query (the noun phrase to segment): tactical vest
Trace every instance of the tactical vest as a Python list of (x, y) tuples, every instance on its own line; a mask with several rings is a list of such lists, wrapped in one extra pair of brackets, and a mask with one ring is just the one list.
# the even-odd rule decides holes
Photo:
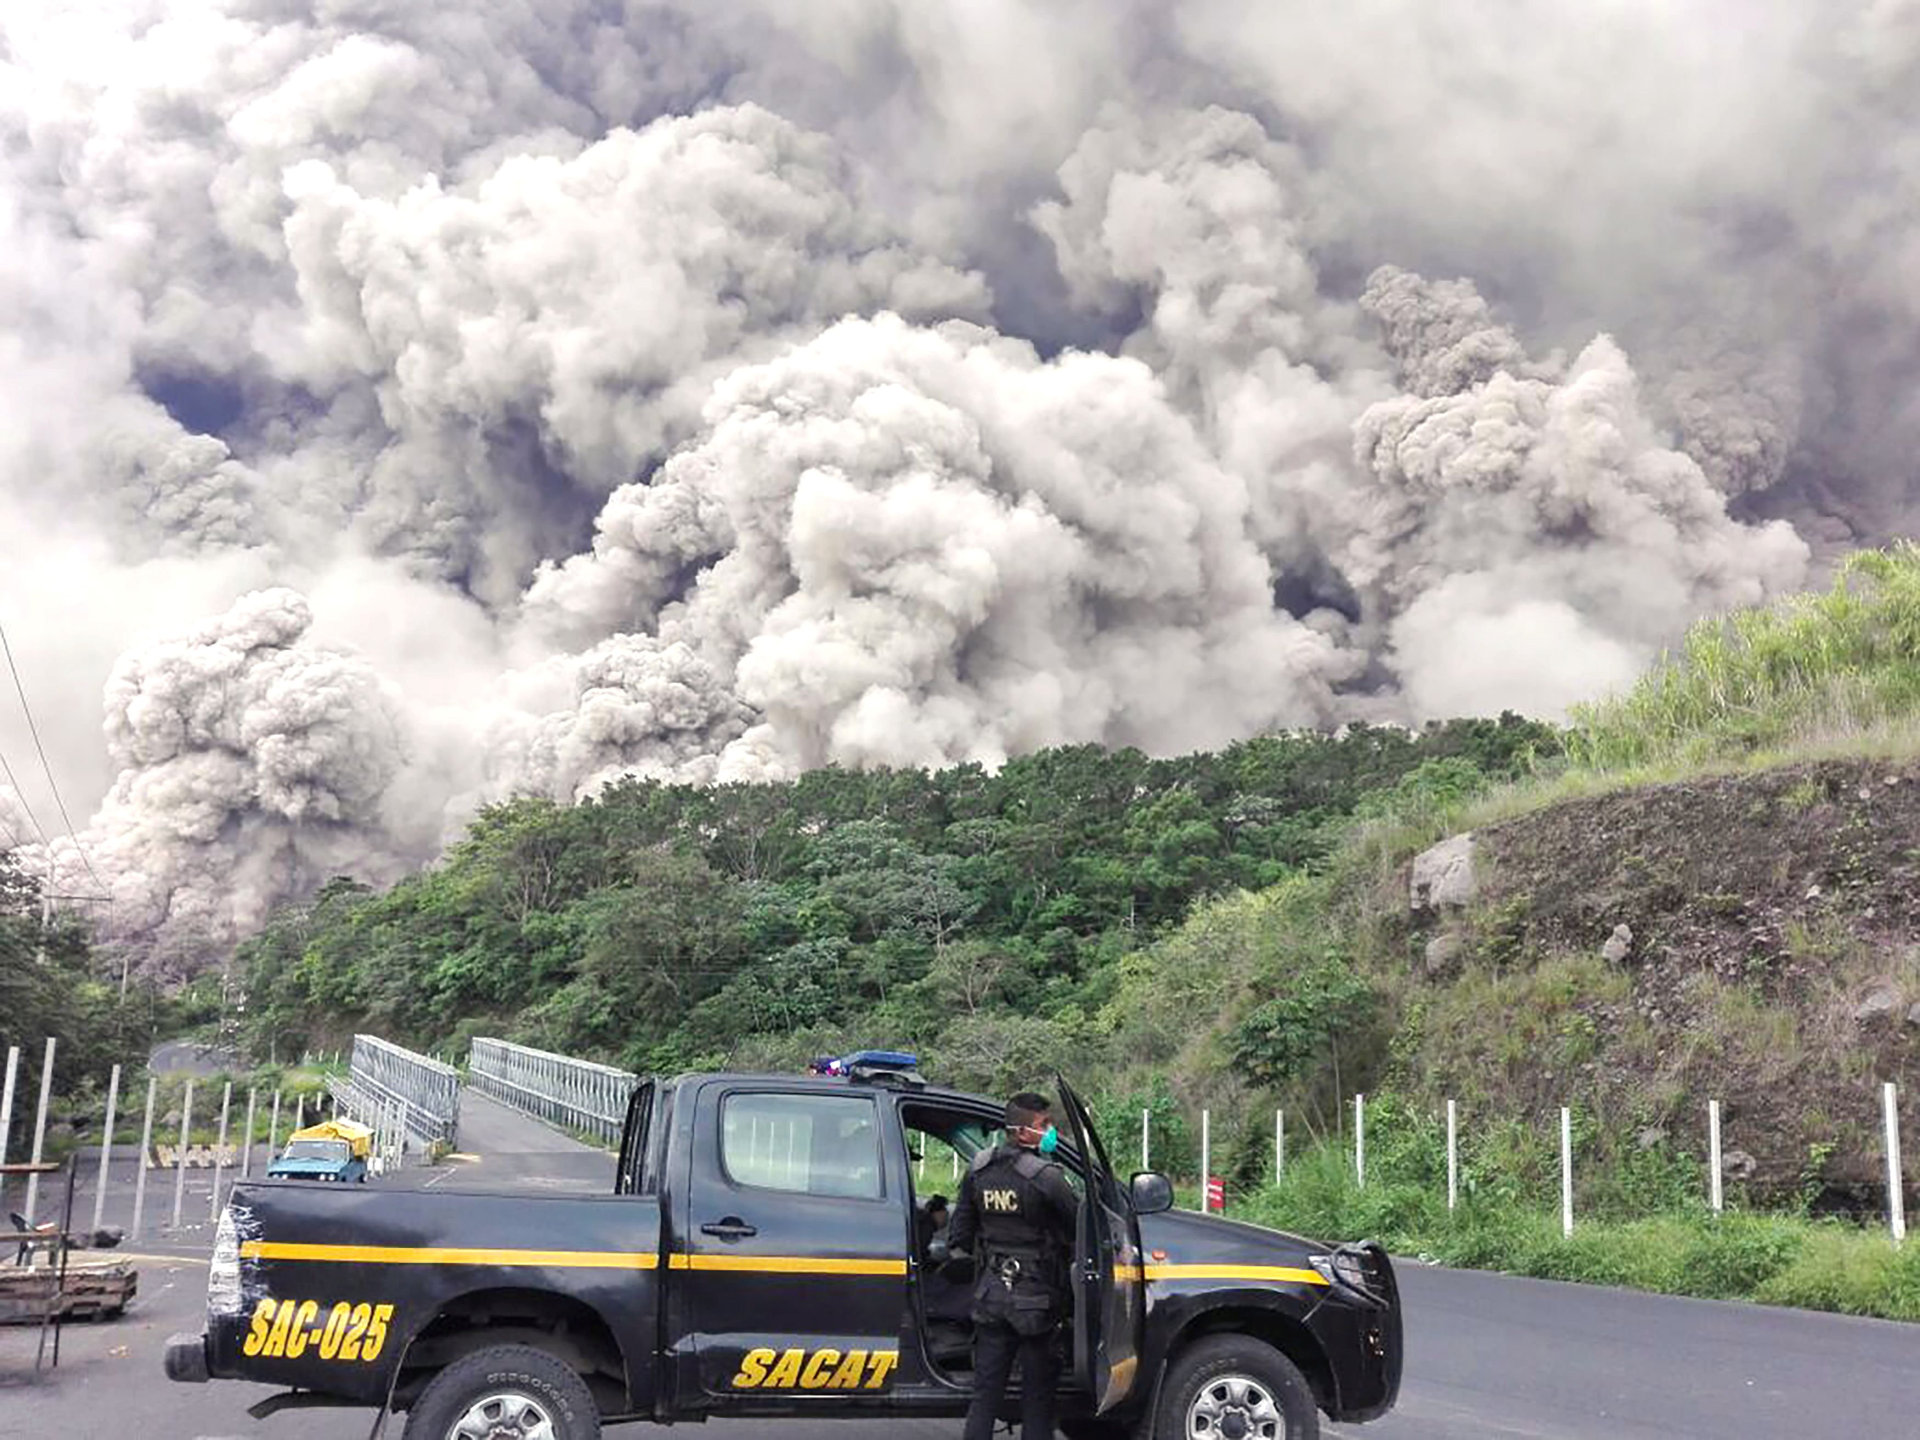
[(968, 1173), (979, 1223), (979, 1268), (975, 1291), (975, 1320), (996, 1319), (1025, 1334), (1041, 1333), (1054, 1325), (1066, 1299), (1068, 1269), (1062, 1243), (1045, 1222), (1046, 1202), (1035, 1180), (1051, 1164), (1032, 1151), (1020, 1147), (1002, 1146), (976, 1156)]

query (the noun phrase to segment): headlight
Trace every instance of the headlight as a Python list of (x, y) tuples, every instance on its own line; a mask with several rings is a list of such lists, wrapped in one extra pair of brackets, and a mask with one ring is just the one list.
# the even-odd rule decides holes
[(243, 1307), (239, 1242), (232, 1211), (230, 1207), (224, 1211), (218, 1224), (209, 1268), (208, 1309), (212, 1314), (238, 1314)]
[(1375, 1305), (1386, 1304), (1386, 1297), (1377, 1285), (1366, 1251), (1352, 1247), (1343, 1247), (1329, 1255), (1310, 1255), (1309, 1262), (1318, 1273), (1331, 1284), (1359, 1295)]

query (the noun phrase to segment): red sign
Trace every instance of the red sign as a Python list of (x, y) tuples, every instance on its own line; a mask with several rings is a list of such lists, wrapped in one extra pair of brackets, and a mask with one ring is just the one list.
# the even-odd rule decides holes
[(1208, 1178), (1206, 1184), (1206, 1210), (1224, 1212), (1224, 1180), (1220, 1177), (1214, 1176)]

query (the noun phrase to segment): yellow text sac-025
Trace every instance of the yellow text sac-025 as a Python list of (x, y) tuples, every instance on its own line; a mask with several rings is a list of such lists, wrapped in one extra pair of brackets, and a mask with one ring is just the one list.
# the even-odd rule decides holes
[(296, 1359), (312, 1354), (325, 1361), (371, 1363), (384, 1349), (394, 1305), (340, 1302), (327, 1307), (318, 1301), (264, 1298), (255, 1306), (242, 1349), (245, 1356)]

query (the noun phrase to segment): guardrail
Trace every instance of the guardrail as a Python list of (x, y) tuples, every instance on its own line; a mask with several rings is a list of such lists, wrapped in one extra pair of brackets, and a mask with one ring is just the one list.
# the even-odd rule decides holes
[(586, 1133), (609, 1145), (617, 1145), (624, 1123), (627, 1102), (641, 1078), (613, 1067), (486, 1037), (472, 1040), (467, 1082), (489, 1096), (528, 1114), (573, 1131)]
[(384, 1117), (388, 1107), (398, 1102), (405, 1131), (426, 1145), (452, 1147), (457, 1143), (460, 1077), (454, 1068), (369, 1034), (355, 1034), (349, 1076), (329, 1083), (337, 1101), (375, 1117)]

